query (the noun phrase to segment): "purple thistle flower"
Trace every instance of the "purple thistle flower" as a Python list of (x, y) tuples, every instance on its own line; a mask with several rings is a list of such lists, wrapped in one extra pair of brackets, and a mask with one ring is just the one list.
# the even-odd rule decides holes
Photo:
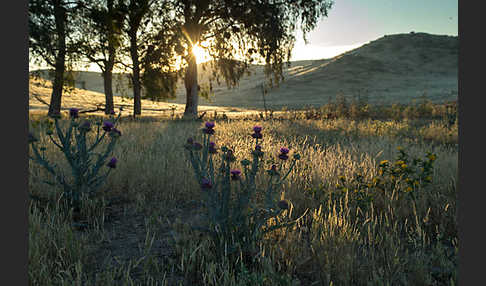
[(267, 172), (270, 176), (279, 175), (279, 174), (276, 168), (277, 168), (276, 165), (272, 165), (270, 170), (267, 170)]
[(215, 133), (215, 130), (210, 128), (204, 128), (202, 129), (203, 133), (207, 134), (212, 135)]
[(263, 137), (261, 133), (256, 132), (251, 135), (251, 136), (256, 139), (262, 139), (262, 137)]
[(277, 205), (279, 205), (277, 206), (281, 209), (289, 209), (289, 204), (287, 200), (280, 200)]
[(237, 169), (234, 169), (230, 171), (231, 175), (231, 180), (239, 180), (240, 178), (241, 171)]
[(116, 168), (117, 160), (115, 157), (112, 157), (108, 163), (107, 166), (111, 168)]
[(204, 128), (202, 129), (203, 133), (211, 135), (215, 133), (214, 129), (213, 128), (215, 127), (215, 123), (213, 122), (206, 122), (205, 125), (206, 128)]
[(91, 123), (88, 121), (84, 121), (79, 127), (78, 129), (82, 131), (87, 132), (91, 130)]
[(78, 115), (79, 109), (75, 108), (70, 108), (69, 111), (70, 117), (73, 118), (78, 118)]
[(287, 160), (289, 158), (287, 154), (282, 154), (284, 153), (280, 154), (279, 155), (278, 157), (282, 160)]
[(263, 137), (261, 133), (262, 127), (260, 126), (254, 126), (253, 129), (254, 133), (251, 136), (256, 139), (262, 139), (262, 137)]
[(102, 129), (107, 132), (111, 131), (112, 128), (114, 128), (114, 124), (112, 122), (108, 121), (105, 121), (104, 120), (103, 125)]
[(256, 145), (255, 148), (256, 151), (261, 151), (262, 149), (261, 145)]
[(210, 189), (212, 186), (211, 182), (207, 178), (203, 178), (201, 181), (201, 188), (204, 190)]
[(211, 154), (216, 154), (217, 152), (216, 144), (214, 142), (210, 142), (209, 144), (208, 151)]
[(280, 153), (278, 157), (282, 160), (287, 160), (289, 158), (287, 154), (289, 153), (289, 149), (285, 147), (282, 147), (280, 150), (281, 153)]
[(206, 128), (211, 129), (213, 129), (215, 127), (215, 123), (213, 122), (206, 122), (205, 124)]
[(193, 148), (197, 151), (201, 150), (203, 146), (199, 143), (198, 142), (194, 142), (193, 144)]
[(187, 140), (185, 146), (184, 144), (184, 148), (188, 150), (192, 150), (193, 148), (194, 141), (193, 138), (189, 137)]

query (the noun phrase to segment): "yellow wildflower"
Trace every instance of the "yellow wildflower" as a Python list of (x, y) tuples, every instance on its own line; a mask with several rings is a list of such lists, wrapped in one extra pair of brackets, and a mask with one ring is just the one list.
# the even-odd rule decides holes
[(401, 168), (404, 169), (408, 167), (407, 164), (403, 164), (402, 163)]
[(406, 188), (406, 192), (408, 192), (412, 191), (412, 186), (411, 188), (410, 186)]
[(389, 161), (388, 160), (384, 160), (380, 162), (380, 165), (384, 165), (389, 163)]

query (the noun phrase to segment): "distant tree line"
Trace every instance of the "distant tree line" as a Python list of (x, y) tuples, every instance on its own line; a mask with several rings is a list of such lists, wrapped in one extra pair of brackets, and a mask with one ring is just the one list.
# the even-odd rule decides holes
[(105, 114), (114, 113), (113, 94), (113, 71), (119, 69), (129, 72), (133, 90), (134, 116), (141, 114), (142, 88), (145, 97), (155, 100), (175, 97), (176, 84), (179, 79), (183, 79), (186, 91), (186, 105), (184, 117), (197, 118), (198, 98), (202, 93), (198, 83), (196, 58), (192, 50), (196, 44), (207, 50), (213, 60), (208, 63), (212, 72), (210, 80), (224, 80), (229, 88), (235, 87), (252, 63), (265, 63), (265, 75), (269, 86), (278, 85), (283, 79), (283, 65), (289, 62), (295, 41), (295, 30), (301, 28), (306, 42), (306, 36), (317, 24), (322, 17), (326, 17), (333, 4), (333, 0), (257, 0), (241, 1), (219, 0), (30, 0), (28, 5), (29, 23), (29, 52), (33, 61), (47, 64), (55, 73), (48, 115), (55, 116), (59, 114), (66, 71), (82, 65), (96, 64), (101, 70), (104, 82), (105, 102)]

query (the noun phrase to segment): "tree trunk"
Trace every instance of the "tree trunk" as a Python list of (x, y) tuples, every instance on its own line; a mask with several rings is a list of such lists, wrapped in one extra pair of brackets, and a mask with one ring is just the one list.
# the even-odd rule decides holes
[(190, 53), (190, 57), (188, 61), (188, 65), (185, 76), (186, 100), (185, 112), (184, 113), (184, 118), (197, 119), (198, 99), (198, 86), (197, 67), (196, 58), (194, 54), (193, 54), (191, 49)]
[(137, 115), (141, 115), (141, 93), (140, 70), (140, 66), (137, 47), (137, 43), (136, 32), (130, 33), (130, 51), (133, 64), (132, 79), (133, 88), (134, 106), (134, 117)]
[(65, 69), (64, 65), (65, 61), (63, 56), (58, 55), (56, 58), (56, 62), (55, 75), (53, 85), (48, 113), (48, 117), (53, 117), (60, 114), (61, 107), (62, 95), (64, 80), (64, 69)]
[(105, 69), (102, 74), (103, 74), (104, 82), (105, 102), (105, 114), (110, 114), (114, 113), (113, 93), (112, 84), (112, 75), (113, 65), (112, 63), (110, 68), (108, 63)]
[(66, 12), (61, 5), (60, 1), (54, 1), (54, 11), (55, 15), (56, 31), (58, 35), (58, 40), (57, 45), (58, 51), (56, 56), (55, 69), (55, 75), (49, 108), (48, 112), (48, 116), (52, 117), (60, 114), (62, 94), (64, 82), (65, 61), (66, 49), (66, 37), (65, 30)]
[[(108, 47), (108, 59), (105, 63), (105, 68), (103, 72), (104, 81), (105, 103), (105, 114), (113, 114), (114, 112), (113, 94), (112, 81), (113, 76), (112, 75), (115, 62), (115, 56), (116, 50), (115, 45), (116, 37), (113, 25), (109, 24), (107, 27)], [(113, 8), (114, 4), (113, 0), (108, 0), (107, 5), (111, 21), (113, 21), (113, 18), (111, 18), (113, 12)]]

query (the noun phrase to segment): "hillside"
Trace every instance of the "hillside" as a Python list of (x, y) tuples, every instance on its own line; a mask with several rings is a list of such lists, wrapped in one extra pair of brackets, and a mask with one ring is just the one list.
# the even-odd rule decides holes
[[(458, 99), (458, 37), (434, 35), (423, 33), (411, 33), (385, 36), (334, 58), (324, 60), (291, 62), (291, 66), (284, 71), (285, 80), (279, 87), (271, 90), (266, 97), (269, 108), (317, 106), (324, 104), (338, 95), (349, 97), (360, 95), (367, 96), (371, 103), (408, 103), (425, 95), (429, 99), (435, 102)], [(228, 90), (224, 83), (220, 85), (212, 85), (215, 95), (210, 102), (201, 97), (200, 104), (211, 106), (232, 106), (244, 108), (264, 108), (260, 86), (264, 79), (262, 66), (253, 66), (251, 75), (244, 77), (237, 88)], [(78, 72), (76, 86), (98, 92), (103, 92), (103, 84), (101, 74), (93, 72)], [(177, 93), (177, 98), (168, 102), (185, 104), (185, 91), (181, 81)], [(125, 86), (118, 90), (115, 82), (115, 96), (130, 96), (132, 91)], [(200, 83), (207, 82), (200, 67)]]

